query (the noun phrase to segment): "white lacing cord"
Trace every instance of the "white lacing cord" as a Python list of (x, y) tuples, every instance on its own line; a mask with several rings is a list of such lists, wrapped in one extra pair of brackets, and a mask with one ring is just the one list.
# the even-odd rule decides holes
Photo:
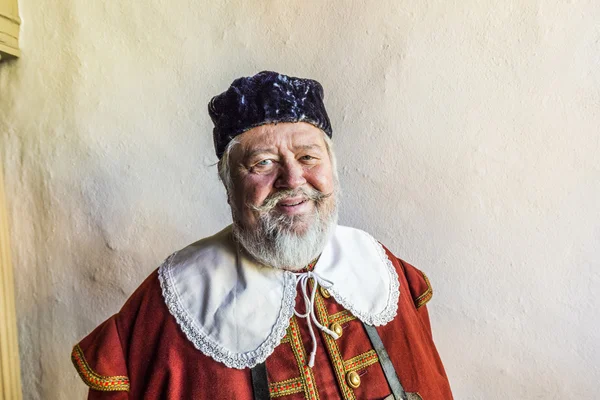
[[(309, 360), (308, 366), (312, 368), (314, 365), (317, 348), (317, 343), (312, 324), (313, 322), (320, 329), (335, 339), (340, 338), (337, 334), (319, 323), (315, 315), (314, 306), (314, 301), (317, 288), (319, 284), (326, 289), (332, 288), (333, 283), (321, 277), (311, 270), (307, 272), (299, 273), (295, 273), (296, 277), (296, 285), (300, 284), (305, 303), (306, 312), (302, 314), (295, 309), (294, 312), (297, 317), (307, 319), (309, 331), (312, 339), (313, 345)], [(314, 284), (312, 290), (310, 299), (308, 295), (308, 283), (310, 278), (314, 279)]]

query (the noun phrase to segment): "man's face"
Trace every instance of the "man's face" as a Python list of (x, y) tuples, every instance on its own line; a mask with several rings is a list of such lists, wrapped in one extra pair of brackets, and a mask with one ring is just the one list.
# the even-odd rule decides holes
[(245, 230), (257, 228), (262, 214), (267, 213), (281, 223), (280, 229), (285, 229), (297, 235), (303, 235), (314, 221), (317, 209), (325, 214), (335, 207), (335, 187), (334, 172), (322, 131), (310, 124), (309, 123), (283, 123), (263, 125), (251, 129), (238, 137), (239, 144), (233, 148), (230, 159), (233, 186), (230, 198), (231, 206), (235, 208), (234, 217)]

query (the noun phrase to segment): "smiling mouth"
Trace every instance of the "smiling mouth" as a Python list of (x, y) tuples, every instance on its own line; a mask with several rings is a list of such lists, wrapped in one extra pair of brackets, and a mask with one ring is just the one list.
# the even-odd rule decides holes
[(302, 200), (291, 203), (280, 203), (279, 205), (283, 207), (292, 207), (297, 206), (306, 202), (308, 200)]

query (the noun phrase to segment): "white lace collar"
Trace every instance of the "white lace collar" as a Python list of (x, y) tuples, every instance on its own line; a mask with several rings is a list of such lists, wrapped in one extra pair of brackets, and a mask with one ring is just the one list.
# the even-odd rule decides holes
[[(284, 336), (294, 309), (296, 293), (296, 277), (292, 272), (279, 270), (260, 265), (237, 251), (229, 226), (215, 235), (199, 241), (171, 255), (159, 268), (159, 280), (166, 305), (189, 340), (206, 355), (228, 366), (240, 369), (253, 366), (266, 360)], [(365, 323), (371, 325), (384, 325), (396, 316), (399, 293), (399, 284), (396, 272), (381, 245), (367, 233), (353, 228), (338, 226), (313, 269), (315, 273), (333, 283), (329, 291), (336, 301)]]

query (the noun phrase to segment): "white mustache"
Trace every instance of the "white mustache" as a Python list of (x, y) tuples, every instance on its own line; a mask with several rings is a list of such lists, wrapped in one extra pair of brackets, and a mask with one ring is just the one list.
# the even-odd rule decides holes
[(261, 205), (258, 206), (251, 204), (246, 205), (251, 209), (260, 212), (267, 212), (273, 209), (281, 201), (287, 198), (295, 198), (302, 194), (302, 201), (312, 200), (318, 203), (332, 195), (334, 193), (324, 193), (316, 189), (310, 188), (300, 188), (296, 189), (287, 189), (276, 192), (266, 198)]

